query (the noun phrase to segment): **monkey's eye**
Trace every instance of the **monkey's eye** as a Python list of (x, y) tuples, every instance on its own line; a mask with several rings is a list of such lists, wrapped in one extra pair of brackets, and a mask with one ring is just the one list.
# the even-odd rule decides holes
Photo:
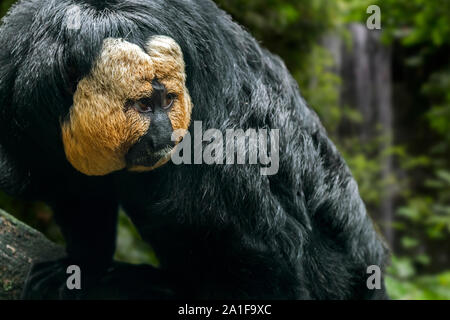
[(177, 96), (173, 93), (168, 93), (165, 98), (165, 102), (163, 106), (163, 107), (165, 110), (170, 109), (173, 105), (174, 102)]
[(141, 113), (148, 113), (152, 111), (152, 109), (150, 101), (147, 101), (150, 99), (142, 99), (135, 101), (131, 101), (129, 102), (129, 106)]

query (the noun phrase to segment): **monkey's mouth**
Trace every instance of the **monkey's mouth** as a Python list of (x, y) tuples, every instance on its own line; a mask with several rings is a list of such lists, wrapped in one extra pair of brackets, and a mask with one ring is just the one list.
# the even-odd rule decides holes
[(126, 157), (126, 161), (128, 170), (133, 171), (137, 168), (142, 169), (146, 168), (147, 170), (151, 170), (163, 165), (169, 161), (171, 157), (173, 149), (172, 147), (167, 147), (155, 152), (147, 151), (149, 152), (129, 152)]

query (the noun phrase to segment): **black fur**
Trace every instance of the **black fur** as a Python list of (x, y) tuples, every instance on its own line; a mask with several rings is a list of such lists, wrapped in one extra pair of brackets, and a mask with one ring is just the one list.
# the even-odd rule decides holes
[[(376, 233), (358, 193), (357, 186), (341, 156), (328, 138), (315, 113), (308, 108), (282, 61), (262, 48), (254, 39), (209, 0), (58, 1), (23, 0), (10, 11), (0, 30), (0, 136), (2, 173), (6, 171), (8, 179), (0, 179), (1, 187), (12, 192), (21, 184), (29, 196), (47, 201), (53, 205), (68, 242), (68, 251), (78, 264), (103, 266), (109, 264), (114, 246), (114, 222), (118, 201), (122, 204), (146, 240), (155, 248), (163, 268), (175, 281), (179, 295), (191, 298), (260, 298), (347, 299), (385, 298), (384, 289), (371, 291), (366, 288), (367, 267), (374, 264), (383, 267), (387, 256), (386, 249)], [(121, 37), (142, 47), (151, 35), (166, 35), (175, 39), (181, 46), (186, 61), (187, 83), (194, 105), (192, 118), (203, 122), (203, 129), (280, 129), (280, 170), (276, 176), (260, 176), (258, 165), (168, 165), (147, 174), (116, 173), (103, 178), (88, 178), (74, 171), (65, 159), (60, 136), (60, 121), (68, 115), (76, 82), (88, 73), (106, 37)], [(74, 2), (82, 7), (80, 31), (68, 30), (64, 27), (65, 10)]]

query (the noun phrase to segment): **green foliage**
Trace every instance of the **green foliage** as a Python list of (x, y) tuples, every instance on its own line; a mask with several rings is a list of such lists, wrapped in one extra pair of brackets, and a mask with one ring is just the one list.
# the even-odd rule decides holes
[(427, 82), (422, 86), (422, 93), (432, 101), (432, 106), (427, 115), (427, 119), (431, 128), (442, 137), (442, 141), (438, 143), (434, 151), (443, 154), (449, 154), (450, 138), (450, 63), (446, 69), (438, 71), (432, 74)]
[(119, 216), (118, 237), (116, 252), (114, 258), (119, 261), (129, 262), (135, 264), (149, 264), (158, 267), (159, 263), (152, 248), (145, 242), (141, 238), (133, 224), (123, 211), (121, 211)]
[(378, 208), (384, 198), (388, 195), (387, 193), (392, 192), (391, 187), (395, 185), (398, 189), (404, 182), (399, 180), (395, 175), (387, 176), (383, 176), (382, 168), (384, 163), (392, 156), (396, 154), (396, 148), (387, 148), (383, 147), (390, 141), (391, 137), (380, 132), (377, 137), (370, 140), (365, 143), (361, 143), (361, 140), (357, 137), (347, 137), (336, 140), (339, 148), (344, 158), (351, 169), (353, 175), (358, 183), (360, 193), (368, 208), (369, 212)]
[(333, 1), (323, 0), (317, 0), (313, 1), (305, 0), (216, 0), (215, 2), (223, 9), (232, 15), (233, 19), (245, 26), (262, 44), (266, 48), (282, 57), (289, 69), (295, 71), (299, 69), (304, 57), (309, 54), (312, 46), (316, 43), (319, 36), (325, 31), (329, 29), (335, 24), (336, 20), (337, 3)]
[(387, 12), (389, 19), (385, 19), (386, 35), (388, 39), (399, 38), (404, 45), (408, 45), (425, 44), (432, 47), (437, 47), (450, 43), (450, 1), (406, 0), (379, 0), (378, 4), (381, 8), (382, 12)]
[(412, 300), (450, 300), (450, 272), (445, 272), (437, 275), (429, 276), (416, 276), (416, 271), (410, 258), (398, 258), (394, 256), (390, 267), (388, 271), (389, 273), (385, 280), (386, 287), (389, 293), (391, 299)]
[(398, 38), (405, 46), (421, 44), (425, 45), (429, 49), (429, 47), (439, 47), (450, 43), (450, 1), (408, 0), (343, 0), (339, 1), (343, 16), (343, 21), (348, 22), (360, 22), (365, 23), (368, 16), (365, 9), (370, 5), (377, 5), (380, 7), (382, 19), (382, 28), (384, 32), (385, 40), (391, 42)]
[(321, 46), (315, 44), (312, 47), (309, 55), (305, 56), (302, 63), (302, 68), (293, 71), (293, 75), (299, 83), (303, 96), (307, 102), (317, 113), (327, 128), (332, 134), (336, 133), (337, 128), (344, 115), (342, 114), (346, 111), (339, 107), (339, 89), (341, 81), (338, 75), (333, 72), (334, 62), (333, 58), (329, 52)]
[(3, 17), (6, 13), (9, 8), (16, 0), (2, 0), (0, 3), (0, 17)]
[[(425, 231), (429, 238), (434, 239), (446, 239), (450, 234), (450, 184), (448, 180), (449, 171), (441, 171), (436, 173), (437, 177), (426, 182), (437, 192), (435, 197), (430, 196), (414, 197), (408, 200), (406, 206), (400, 207), (398, 210), (398, 215), (407, 219), (409, 225), (413, 224)], [(401, 226), (404, 225), (400, 223), (397, 225)]]

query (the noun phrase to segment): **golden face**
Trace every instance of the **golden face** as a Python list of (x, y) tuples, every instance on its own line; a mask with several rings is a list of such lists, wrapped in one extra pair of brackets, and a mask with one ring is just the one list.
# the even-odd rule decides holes
[[(126, 168), (133, 171), (142, 171), (151, 170), (164, 164), (170, 159), (170, 153), (174, 146), (167, 141), (172, 132), (179, 129), (186, 130), (190, 123), (192, 104), (185, 82), (185, 67), (181, 49), (173, 39), (163, 36), (156, 36), (151, 38), (146, 46), (146, 52), (139, 47), (121, 39), (105, 39), (101, 53), (90, 74), (79, 82), (74, 97), (68, 120), (62, 122), (62, 137), (67, 160), (79, 171), (87, 175), (104, 175)], [(134, 157), (127, 156), (131, 149)]]

